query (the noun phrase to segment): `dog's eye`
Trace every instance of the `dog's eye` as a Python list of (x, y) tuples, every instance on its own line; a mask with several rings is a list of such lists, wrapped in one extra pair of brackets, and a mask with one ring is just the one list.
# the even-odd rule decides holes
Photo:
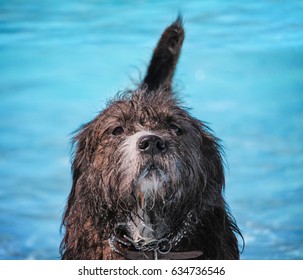
[(124, 133), (124, 131), (123, 127), (119, 126), (117, 127), (115, 127), (112, 132), (112, 135), (116, 135), (114, 136), (120, 135)]
[(182, 132), (181, 128), (174, 124), (170, 124), (170, 130), (174, 131), (174, 133), (178, 136), (179, 136), (183, 133)]

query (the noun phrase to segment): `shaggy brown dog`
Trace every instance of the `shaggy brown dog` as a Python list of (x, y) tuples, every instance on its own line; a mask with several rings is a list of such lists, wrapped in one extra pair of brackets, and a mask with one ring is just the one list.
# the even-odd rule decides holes
[(184, 37), (181, 16), (165, 30), (153, 54), (146, 76), (138, 89), (121, 94), (114, 100), (93, 120), (82, 127), (74, 138), (76, 147), (72, 166), (73, 184), (64, 215), (65, 235), (60, 248), (63, 259), (239, 259), (238, 243), (235, 234), (241, 236), (240, 232), (228, 210), (222, 195), (224, 180), (224, 174), (218, 141), (204, 124), (191, 116), (181, 105), (172, 90), (172, 79)]

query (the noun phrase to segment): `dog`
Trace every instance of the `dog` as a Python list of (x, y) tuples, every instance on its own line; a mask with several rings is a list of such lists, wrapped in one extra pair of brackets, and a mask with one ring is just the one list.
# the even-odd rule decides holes
[(189, 114), (175, 94), (172, 87), (172, 81), (184, 38), (183, 20), (180, 15), (170, 26), (165, 29), (154, 51), (145, 77), (135, 90), (128, 90), (117, 95), (97, 117), (81, 127), (73, 139), (74, 149), (72, 168), (73, 182), (63, 217), (62, 225), (66, 230), (59, 250), (63, 259), (85, 259), (89, 260), (102, 259), (108, 260), (125, 259), (239, 259), (238, 236), (243, 237), (223, 198), (224, 180), (224, 167), (220, 142), (205, 124)]

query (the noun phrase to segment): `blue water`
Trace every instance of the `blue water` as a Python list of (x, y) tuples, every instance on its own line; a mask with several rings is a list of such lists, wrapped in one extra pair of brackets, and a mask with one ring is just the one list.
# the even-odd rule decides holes
[(132, 85), (131, 79), (138, 79), (144, 72), (153, 48), (161, 32), (181, 11), (185, 19), (186, 39), (175, 78), (176, 86), (186, 105), (193, 108), (192, 113), (209, 124), (224, 144), (228, 163), (227, 171), (226, 197), (246, 240), (246, 246), (241, 259), (303, 259), (303, 22), (303, 1), (197, 1), (83, 1), (54, 0), (44, 1), (34, 1), (0, 0), (0, 259), (59, 259), (58, 249), (61, 238), (60, 231), (60, 220), (71, 184), (70, 169), (70, 135), (79, 125), (92, 119), (104, 106), (106, 101), (118, 91)]

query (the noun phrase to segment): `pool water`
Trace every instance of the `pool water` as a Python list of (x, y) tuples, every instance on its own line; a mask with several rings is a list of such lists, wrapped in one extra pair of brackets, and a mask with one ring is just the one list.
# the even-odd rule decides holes
[(143, 75), (154, 46), (163, 29), (175, 19), (181, 11), (185, 20), (186, 38), (175, 78), (175, 85), (186, 106), (191, 107), (194, 116), (206, 122), (223, 142), (226, 154), (226, 198), (247, 243), (241, 259), (303, 259), (303, 14), (303, 5), (302, 1), (220, 1), (103, 1), (32, 1), (2, 0), (0, 4), (0, 238), (0, 259), (59, 259), (58, 249), (62, 236), (60, 232), (61, 217), (71, 184), (70, 165), (70, 143), (71, 133), (84, 123), (92, 119), (105, 105), (107, 100), (119, 91), (132, 86), (132, 79), (138, 79)]

